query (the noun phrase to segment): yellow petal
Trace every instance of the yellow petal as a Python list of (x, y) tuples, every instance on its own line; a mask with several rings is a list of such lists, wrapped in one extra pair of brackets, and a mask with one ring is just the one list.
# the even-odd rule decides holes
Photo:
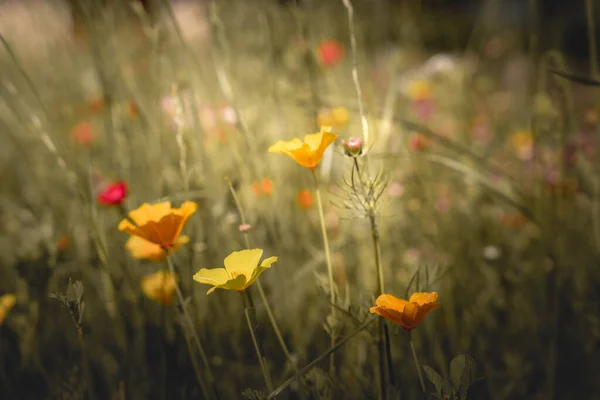
[(252, 284), (257, 280), (264, 270), (265, 270), (271, 267), (271, 265), (278, 261), (278, 257), (273, 256), (266, 259), (255, 269), (251, 277), (246, 284), (246, 288)]
[(140, 237), (136, 236), (131, 236), (128, 240), (125, 245), (125, 249), (135, 258), (140, 259), (149, 259), (155, 261), (163, 261), (166, 256), (166, 252), (158, 245), (148, 241)]
[(219, 286), (225, 284), (229, 280), (230, 276), (224, 268), (208, 269), (203, 268), (194, 275), (193, 274), (193, 279), (197, 282), (204, 284), (207, 284), (215, 286)]
[(239, 274), (245, 275), (246, 279), (248, 280), (253, 276), (254, 272), (257, 267), (263, 252), (263, 249), (254, 249), (250, 250), (245, 250), (234, 252), (225, 258), (224, 262), (225, 268), (230, 275), (236, 274), (235, 277)]
[(147, 203), (144, 203), (136, 209), (129, 212), (129, 217), (139, 226), (143, 225), (150, 221), (154, 221), (157, 222), (171, 211), (171, 203), (168, 201), (162, 202), (151, 205)]
[(176, 281), (174, 276), (168, 271), (158, 271), (158, 272), (145, 276), (142, 280), (141, 285), (143, 293), (149, 298), (158, 302), (165, 304), (171, 303), (174, 299), (174, 294), (176, 290)]

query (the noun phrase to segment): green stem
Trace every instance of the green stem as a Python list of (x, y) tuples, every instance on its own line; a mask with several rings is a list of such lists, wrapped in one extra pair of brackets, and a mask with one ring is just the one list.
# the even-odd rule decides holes
[(596, 47), (596, 38), (595, 23), (593, 5), (593, 0), (585, 0), (586, 14), (588, 33), (589, 48), (590, 66), (590, 72), (593, 79), (597, 79), (599, 74)]
[(412, 334), (410, 337), (410, 344), (411, 350), (413, 357), (414, 362), (417, 369), (421, 387), (423, 391), (423, 393), (427, 394), (423, 377), (420, 364), (416, 353), (412, 339)]
[[(294, 369), (294, 372), (299, 372), (295, 361), (292, 357), (280, 331), (273, 312), (268, 301), (259, 278), (256, 282), (260, 296), (268, 316), (269, 320), (284, 354), (286, 358), (290, 363)], [(244, 226), (247, 222), (243, 208), (230, 180), (226, 178), (232, 196), (240, 215), (241, 222)], [(248, 234), (246, 231), (243, 235), (247, 250), (251, 248)]]
[(253, 311), (253, 307), (252, 300), (249, 293), (245, 290), (240, 292), (244, 305), (245, 315), (248, 326), (256, 352), (266, 385), (269, 392), (273, 392), (273, 387), (270, 375), (261, 352), (259, 344), (257, 340), (251, 315)]
[(78, 321), (75, 320), (73, 316), (72, 317), (74, 322), (78, 333), (78, 337), (82, 353), (82, 362), (84, 371), (88, 385), (88, 399), (93, 400), (94, 396), (93, 383), (91, 371), (86, 351), (86, 347), (84, 342), (82, 328)]
[[(314, 168), (312, 172), (314, 180), (316, 196), (323, 241), (328, 273), (329, 286), (332, 320), (335, 321), (335, 314), (336, 310), (335, 305), (335, 296), (333, 274), (329, 244), (325, 220), (321, 195), (317, 177)], [(332, 352), (330, 356), (329, 372), (332, 378), (335, 372), (334, 353)], [(331, 343), (332, 347), (335, 343), (335, 335), (333, 331), (330, 333)]]
[(369, 319), (353, 332), (344, 338), (339, 341), (333, 346), (314, 360), (285, 382), (272, 392), (269, 394), (268, 399), (273, 399), (294, 382), (299, 379), (308, 372), (319, 363), (326, 358), (332, 353), (336, 351), (340, 347), (363, 330), (378, 317), (373, 317)]
[[(200, 341), (192, 320), (187, 310), (186, 304), (182, 293), (178, 283), (175, 282), (176, 293), (182, 310), (183, 316), (188, 326), (188, 329), (192, 337), (200, 355), (206, 371), (207, 376), (211, 385), (214, 384), (214, 377), (204, 349)], [(174, 265), (169, 255), (166, 258), (170, 273), (175, 277), (176, 275)], [(207, 391), (202, 380), (199, 383), (203, 386), (203, 390)], [(194, 359), (193, 351), (189, 356)]]

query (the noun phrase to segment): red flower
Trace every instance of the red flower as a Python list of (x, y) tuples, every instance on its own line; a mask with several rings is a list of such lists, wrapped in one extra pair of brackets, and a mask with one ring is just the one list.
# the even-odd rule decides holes
[(108, 206), (117, 206), (121, 204), (127, 195), (128, 188), (126, 183), (123, 181), (118, 182), (107, 185), (97, 196), (98, 203)]
[(325, 40), (320, 43), (318, 50), (318, 56), (319, 60), (323, 66), (327, 67), (331, 67), (339, 62), (344, 58), (345, 54), (345, 50), (342, 44), (334, 40)]

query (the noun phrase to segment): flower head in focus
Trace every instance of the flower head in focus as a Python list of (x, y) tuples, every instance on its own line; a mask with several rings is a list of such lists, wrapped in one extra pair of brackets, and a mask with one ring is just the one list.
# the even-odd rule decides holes
[(428, 313), (440, 306), (440, 302), (436, 302), (438, 296), (438, 292), (425, 293), (427, 292), (417, 292), (412, 294), (408, 301), (401, 299), (389, 294), (382, 294), (376, 300), (376, 305), (370, 308), (370, 312), (402, 326), (406, 330), (412, 330), (419, 324)]
[(170, 252), (179, 247), (187, 242), (188, 238), (184, 236), (180, 237), (181, 232), (185, 224), (196, 211), (197, 207), (196, 203), (189, 201), (185, 201), (180, 208), (172, 208), (170, 202), (165, 202), (157, 203), (152, 205), (145, 203), (133, 211), (129, 212), (129, 217), (135, 224), (135, 225), (128, 219), (123, 219), (119, 224), (118, 229), (131, 235), (142, 239), (161, 248), (162, 250)]
[(158, 272), (145, 276), (142, 280), (141, 285), (142, 291), (146, 297), (163, 304), (169, 304), (173, 302), (176, 289), (176, 281), (175, 276), (168, 271), (158, 271)]
[(224, 259), (224, 268), (208, 269), (203, 268), (194, 275), (193, 278), (197, 282), (214, 286), (208, 290), (207, 294), (211, 293), (218, 288), (240, 291), (244, 290), (257, 280), (262, 272), (268, 268), (279, 259), (276, 257), (270, 257), (264, 260), (259, 264), (263, 251), (262, 249), (254, 249), (233, 252)]
[(360, 156), (362, 153), (363, 147), (363, 143), (362, 139), (356, 137), (352, 137), (344, 141), (344, 148), (348, 156), (355, 157)]
[(111, 183), (105, 186), (101, 192), (97, 194), (97, 200), (100, 204), (108, 206), (117, 206), (121, 204), (127, 196), (128, 188), (127, 184), (123, 181), (118, 181), (120, 182)]
[(305, 135), (304, 142), (297, 138), (290, 141), (278, 141), (267, 150), (272, 153), (279, 153), (287, 155), (304, 167), (310, 169), (314, 169), (320, 162), (328, 146), (336, 140), (338, 136), (331, 132), (331, 128), (327, 126), (322, 126), (320, 132), (312, 134)]

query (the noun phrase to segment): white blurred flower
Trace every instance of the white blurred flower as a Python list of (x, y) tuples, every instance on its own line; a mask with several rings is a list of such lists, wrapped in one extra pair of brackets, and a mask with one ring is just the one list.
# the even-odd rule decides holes
[(496, 260), (500, 258), (501, 254), (500, 249), (496, 246), (492, 245), (488, 245), (483, 248), (483, 257), (488, 260)]

